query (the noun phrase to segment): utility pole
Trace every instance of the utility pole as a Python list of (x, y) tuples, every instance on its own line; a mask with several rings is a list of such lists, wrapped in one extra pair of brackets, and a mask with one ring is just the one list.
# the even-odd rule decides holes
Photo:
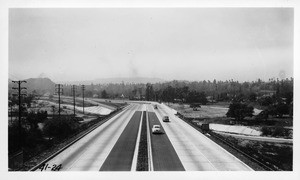
[(81, 89), (82, 88), (83, 104), (83, 115), (84, 113), (84, 95), (85, 85), (82, 85)]
[(21, 87), (22, 82), (23, 83), (28, 83), (25, 81), (13, 81), (11, 82), (16, 83), (18, 84), (18, 88), (14, 87), (11, 89), (16, 89), (18, 90), (18, 94), (12, 94), (14, 95), (18, 95), (19, 105), (19, 120), (18, 124), (19, 132), (19, 144), (21, 151), (22, 149), (22, 137), (21, 124), (22, 108), (21, 100), (22, 96), (25, 96), (26, 94), (21, 92), (23, 88), (24, 89), (28, 89), (24, 87)]
[(59, 120), (60, 118), (60, 114), (61, 116), (60, 110), (61, 112), (60, 103), (61, 105), (60, 100), (60, 95), (63, 94), (63, 88), (62, 90), (63, 85), (61, 84), (57, 84), (54, 86), (58, 87), (54, 90), (56, 90), (56, 92), (58, 95), (59, 101), (58, 99), (59, 105), (59, 111), (58, 109), (59, 115)]
[(77, 85), (73, 85), (72, 84), (71, 89), (73, 95), (73, 99), (74, 111), (74, 118), (76, 116), (75, 111), (75, 103), (76, 105), (75, 100), (76, 86)]

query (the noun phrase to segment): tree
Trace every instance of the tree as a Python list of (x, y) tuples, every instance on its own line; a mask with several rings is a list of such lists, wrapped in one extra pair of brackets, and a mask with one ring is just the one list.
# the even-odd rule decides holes
[(93, 96), (93, 92), (90, 90), (86, 90), (85, 93), (85, 97), (92, 97)]
[(107, 94), (106, 90), (103, 90), (101, 93), (101, 97), (104, 98), (108, 98), (108, 94)]
[(272, 115), (275, 115), (281, 117), (285, 114), (290, 114), (289, 109), (289, 105), (287, 104), (281, 103), (279, 103), (275, 105), (272, 107), (273, 112), (272, 110)]
[(27, 107), (31, 107), (31, 104), (35, 97), (35, 95), (34, 94), (30, 94), (26, 97), (24, 97), (23, 102), (27, 104)]
[(252, 117), (254, 112), (253, 109), (255, 109), (251, 106), (247, 106), (246, 104), (238, 102), (234, 102), (230, 104), (228, 112), (226, 114), (227, 117), (231, 117), (236, 119), (237, 120), (242, 120), (246, 117), (248, 117), (246, 116)]
[(197, 103), (206, 104), (208, 102), (206, 98), (206, 96), (204, 92), (191, 91), (190, 93), (189, 91), (186, 101), (188, 103)]
[(44, 133), (49, 136), (53, 136), (59, 139), (64, 138), (70, 135), (76, 131), (78, 129), (79, 125), (73, 117), (62, 117), (59, 119), (60, 118), (55, 118), (50, 120), (46, 120), (45, 123), (43, 130)]
[(154, 96), (153, 86), (149, 83), (147, 83), (146, 86), (146, 93), (145, 97), (146, 95), (146, 100), (149, 101), (155, 99), (153, 98)]
[(163, 90), (162, 95), (161, 97), (163, 98), (161, 99), (167, 102), (173, 102), (175, 97), (175, 90), (172, 86), (168, 86), (167, 88)]
[(249, 94), (249, 100), (252, 102), (256, 101), (257, 97), (256, 93), (253, 92)]

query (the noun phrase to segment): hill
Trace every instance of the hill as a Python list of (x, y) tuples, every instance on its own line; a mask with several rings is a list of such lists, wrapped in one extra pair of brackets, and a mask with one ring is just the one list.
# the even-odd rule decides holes
[[(27, 89), (27, 93), (30, 93), (35, 90), (38, 94), (42, 94), (49, 93), (53, 94), (55, 91), (55, 83), (48, 78), (29, 78), (24, 80), (28, 82), (26, 83), (22, 83), (22, 87), (26, 87)], [(11, 82), (13, 81), (9, 80), (9, 85), (8, 83), (9, 89), (10, 92), (12, 89), (12, 87), (17, 87), (17, 84)]]

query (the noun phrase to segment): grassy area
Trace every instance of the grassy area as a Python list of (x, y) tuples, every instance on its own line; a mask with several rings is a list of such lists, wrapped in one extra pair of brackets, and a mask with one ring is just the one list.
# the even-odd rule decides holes
[(254, 158), (266, 164), (274, 169), (281, 171), (292, 171), (293, 169), (293, 145), (287, 144), (276, 143), (266, 142), (252, 141), (254, 140), (247, 140), (230, 136), (223, 135), (224, 140), (225, 139), (236, 146), (236, 147), (250, 155)]
[(221, 105), (212, 105), (202, 106), (202, 107), (197, 109), (197, 111), (194, 111), (193, 108), (190, 108), (189, 105), (185, 104), (171, 104), (170, 102), (169, 106), (174, 109), (178, 111), (181, 114), (188, 118), (212, 118), (221, 117), (225, 117), (228, 110), (225, 106)]

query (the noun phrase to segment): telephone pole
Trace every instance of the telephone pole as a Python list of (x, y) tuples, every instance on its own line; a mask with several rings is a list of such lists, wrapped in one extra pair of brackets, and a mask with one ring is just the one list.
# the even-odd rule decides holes
[(22, 89), (28, 89), (24, 87), (21, 87), (22, 82), (23, 83), (28, 83), (25, 81), (12, 81), (13, 83), (17, 83), (18, 85), (17, 89), (16, 87), (11, 88), (14, 89), (18, 90), (18, 94), (12, 94), (14, 95), (18, 95), (19, 105), (19, 120), (18, 124), (19, 134), (19, 144), (21, 151), (22, 149), (22, 137), (21, 124), (22, 108), (21, 100), (22, 96), (26, 96), (26, 94), (24, 93), (22, 93)]
[(77, 85), (73, 85), (72, 84), (71, 89), (73, 95), (73, 99), (74, 111), (74, 118), (76, 116), (75, 111), (75, 103), (76, 105), (75, 100), (76, 86)]
[(84, 113), (84, 95), (85, 85), (82, 85), (81, 89), (82, 88), (83, 104), (83, 115)]
[(56, 92), (58, 95), (59, 111), (58, 109), (59, 115), (59, 120), (60, 118), (61, 113), (60, 110), (61, 112), (60, 103), (61, 105), (60, 100), (60, 95), (63, 94), (63, 88), (62, 90), (63, 85), (61, 84), (57, 84), (54, 86), (58, 87), (54, 90), (56, 90)]

